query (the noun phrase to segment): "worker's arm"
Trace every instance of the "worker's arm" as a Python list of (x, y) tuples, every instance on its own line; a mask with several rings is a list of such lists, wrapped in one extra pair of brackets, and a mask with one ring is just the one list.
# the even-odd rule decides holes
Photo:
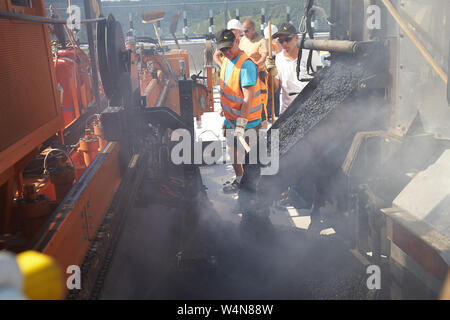
[[(275, 61), (275, 56), (271, 57), (267, 57), (266, 62), (265, 61), (266, 67), (271, 78), (273, 78), (274, 87), (274, 91), (278, 90), (280, 82), (278, 72)], [(270, 80), (269, 82), (269, 89), (270, 87)]]
[(269, 53), (266, 39), (261, 39), (260, 42), (258, 51), (261, 56), (260, 59), (259, 59), (255, 62), (260, 69), (264, 69), (265, 65), (266, 58), (267, 58)]
[(241, 111), (240, 117), (236, 119), (236, 126), (234, 131), (234, 135), (239, 137), (244, 135), (245, 129), (248, 122), (248, 117), (251, 112), (251, 108), (253, 100), (255, 87), (254, 85), (251, 86), (241, 87), (244, 95), (244, 102), (242, 103), (240, 113)]
[(273, 77), (274, 92), (275, 91), (277, 91), (280, 85), (280, 81), (279, 78), (275, 77)]
[(213, 56), (213, 61), (220, 67), (222, 66), (222, 62), (221, 58), (223, 57), (223, 53), (219, 50), (216, 50)]
[(258, 61), (254, 62), (258, 65), (259, 68), (264, 68), (266, 59), (268, 55), (268, 52), (264, 52), (262, 54), (261, 52), (261, 57)]

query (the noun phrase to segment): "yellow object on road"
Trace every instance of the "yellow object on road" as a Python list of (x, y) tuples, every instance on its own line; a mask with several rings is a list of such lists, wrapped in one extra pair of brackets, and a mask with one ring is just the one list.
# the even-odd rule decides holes
[(54, 259), (44, 254), (34, 251), (25, 251), (25, 252), (18, 254), (16, 259), (23, 276), (23, 293), (28, 299), (35, 300), (55, 300), (63, 298), (63, 281), (61, 269)]

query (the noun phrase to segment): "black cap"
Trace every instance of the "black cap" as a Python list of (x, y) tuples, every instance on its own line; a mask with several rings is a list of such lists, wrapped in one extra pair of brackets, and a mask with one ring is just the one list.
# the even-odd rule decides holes
[(293, 34), (297, 34), (297, 30), (296, 29), (292, 24), (288, 23), (284, 22), (286, 23), (282, 23), (280, 27), (277, 32), (273, 35), (273, 38), (276, 38), (280, 36), (280, 35), (284, 35), (288, 36)]
[(217, 49), (228, 48), (232, 47), (234, 43), (235, 39), (235, 37), (234, 33), (230, 30), (226, 29), (221, 29), (216, 35)]

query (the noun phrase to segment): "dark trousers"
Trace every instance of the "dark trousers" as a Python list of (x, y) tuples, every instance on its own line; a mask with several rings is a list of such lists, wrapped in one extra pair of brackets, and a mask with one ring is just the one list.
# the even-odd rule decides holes
[[(279, 87), (277, 91), (274, 92), (274, 106), (275, 116), (278, 117), (279, 117), (280, 107), (280, 95), (281, 87)], [(267, 109), (269, 121), (271, 119), (272, 109), (271, 94), (271, 90), (269, 90), (268, 94), (268, 98)]]
[[(249, 158), (250, 158), (247, 152), (245, 158), (245, 163), (243, 164), (244, 174), (241, 181), (240, 186), (238, 193), (239, 198), (238, 199), (239, 206), (243, 214), (254, 214), (261, 215), (259, 204), (262, 202), (258, 200), (258, 185), (260, 180), (261, 174), (261, 167), (259, 163), (259, 155), (257, 158), (257, 164), (249, 164)], [(252, 152), (257, 152), (259, 147), (259, 137), (256, 145), (251, 144)]]

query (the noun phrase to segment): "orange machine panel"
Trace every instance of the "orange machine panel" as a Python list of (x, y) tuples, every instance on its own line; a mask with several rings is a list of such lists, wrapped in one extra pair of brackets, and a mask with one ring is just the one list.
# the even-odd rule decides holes
[[(60, 114), (56, 83), (50, 48), (48, 25), (15, 20), (0, 19), (0, 157), (0, 172), (4, 171), (60, 129), (62, 125), (62, 119)], [(32, 0), (32, 7), (16, 6), (11, 4), (21, 3), (13, 0), (0, 0), (0, 9), (19, 12), (23, 11), (27, 14), (45, 16), (44, 0)]]
[(119, 145), (115, 142), (109, 142), (100, 153), (103, 157), (100, 164), (90, 167), (92, 171), (81, 179), (84, 179), (77, 189), (73, 189), (67, 196), (64, 203), (53, 213), (53, 219), (41, 236), (35, 247), (35, 249), (51, 256), (59, 263), (63, 270), (66, 270), (69, 265), (81, 265), (89, 247), (90, 241), (95, 237), (95, 233), (102, 221), (121, 182), (119, 163)]

